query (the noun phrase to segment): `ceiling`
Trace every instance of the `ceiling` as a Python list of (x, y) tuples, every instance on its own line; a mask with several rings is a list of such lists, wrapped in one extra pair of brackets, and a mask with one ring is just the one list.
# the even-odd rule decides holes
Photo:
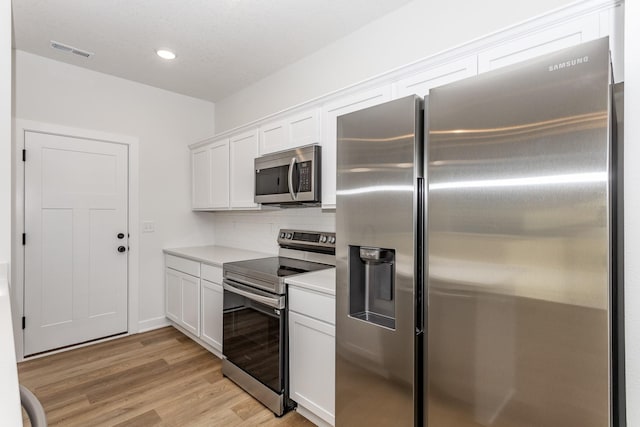
[[(411, 1), (408, 0), (102, 0), (13, 0), (14, 48), (60, 61), (191, 96), (216, 102), (321, 48)], [(93, 57), (85, 58), (51, 48), (51, 40), (94, 53)], [(161, 59), (154, 52), (161, 47), (177, 52), (177, 58), (171, 62)]]

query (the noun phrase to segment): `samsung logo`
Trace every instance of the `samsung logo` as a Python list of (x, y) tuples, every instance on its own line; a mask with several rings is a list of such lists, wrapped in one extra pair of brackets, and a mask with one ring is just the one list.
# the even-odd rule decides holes
[(573, 59), (559, 63), (551, 65), (548, 67), (548, 71), (550, 72), (568, 68), (585, 63), (589, 62), (589, 56), (584, 56), (577, 58)]

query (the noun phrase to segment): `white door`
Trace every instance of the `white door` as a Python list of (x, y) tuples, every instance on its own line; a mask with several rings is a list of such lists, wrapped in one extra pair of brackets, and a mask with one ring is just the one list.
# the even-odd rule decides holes
[(24, 352), (28, 355), (121, 333), (127, 332), (127, 311), (128, 207), (127, 200), (128, 178), (128, 146), (120, 144), (33, 132), (25, 132), (26, 159), (25, 166), (25, 232), (24, 313), (25, 317)]

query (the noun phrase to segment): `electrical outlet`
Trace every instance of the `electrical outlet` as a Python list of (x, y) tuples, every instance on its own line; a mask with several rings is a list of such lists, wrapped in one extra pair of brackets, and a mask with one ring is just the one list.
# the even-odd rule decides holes
[(142, 226), (143, 224), (142, 231), (144, 233), (151, 233), (155, 231), (155, 222), (153, 221), (143, 221)]

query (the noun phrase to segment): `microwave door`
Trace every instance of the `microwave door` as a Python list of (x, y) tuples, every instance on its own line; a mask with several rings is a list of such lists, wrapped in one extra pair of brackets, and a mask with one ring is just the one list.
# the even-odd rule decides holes
[(289, 193), (289, 164), (259, 169), (256, 169), (255, 180), (255, 201), (259, 203), (279, 203), (285, 201), (291, 201)]

